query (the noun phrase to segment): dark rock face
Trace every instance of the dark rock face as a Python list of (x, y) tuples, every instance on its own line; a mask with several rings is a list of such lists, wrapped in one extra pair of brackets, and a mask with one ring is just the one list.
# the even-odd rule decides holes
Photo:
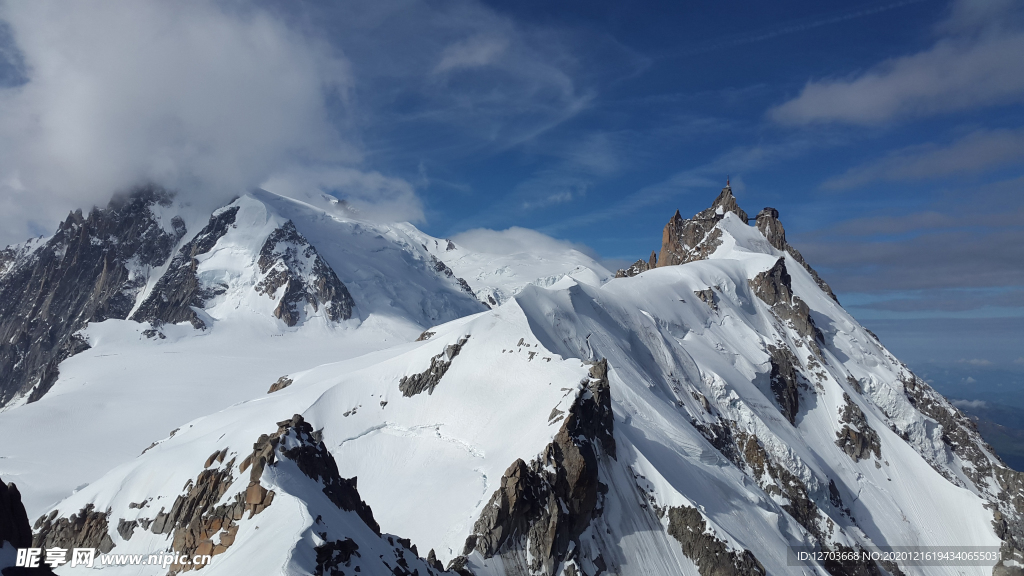
[[(467, 540), (463, 554), (478, 550), (486, 559), (500, 554), (508, 571), (514, 565), (522, 573), (555, 575), (563, 564), (566, 572), (583, 573), (579, 560), (581, 552), (580, 536), (602, 511), (601, 501), (608, 488), (598, 480), (599, 458), (606, 456), (615, 457), (615, 445), (612, 430), (613, 424), (606, 360), (591, 367), (591, 378), (586, 388), (580, 392), (559, 431), (540, 457), (529, 464), (520, 459), (513, 463), (503, 475), (500, 488), (494, 493), (474, 527), (474, 533)], [(599, 556), (588, 559), (599, 567), (604, 566), (604, 560)]]
[(267, 274), (255, 288), (257, 292), (275, 298), (280, 288), (285, 289), (273, 314), (290, 326), (295, 326), (300, 318), (299, 308), (308, 302), (316, 311), (323, 305), (331, 322), (351, 319), (354, 302), (347, 289), (330, 266), (320, 256), (315, 249), (297, 230), (292, 222), (288, 222), (269, 235), (262, 248), (258, 262), (261, 273)]
[(336, 574), (343, 574), (339, 567), (349, 564), (354, 554), (359, 558), (358, 545), (348, 537), (343, 540), (329, 541), (315, 548), (316, 556), (316, 567), (314, 571), (314, 576), (332, 576)]
[(21, 494), (14, 483), (5, 484), (0, 480), (0, 542), (5, 541), (10, 543), (16, 548), (27, 548), (32, 546), (32, 534), (27, 514), (21, 500)]
[(770, 386), (780, 410), (791, 424), (795, 424), (795, 418), (799, 410), (799, 400), (800, 390), (798, 376), (796, 369), (798, 362), (788, 348), (784, 346), (777, 347), (769, 345), (768, 350), (770, 357)]
[(804, 259), (801, 253), (786, 241), (784, 228), (779, 220), (779, 214), (777, 210), (767, 206), (756, 216), (756, 226), (762, 233), (772, 246), (779, 250), (787, 252), (807, 270), (820, 288), (838, 303), (838, 299), (832, 291), (830, 287)]
[(90, 322), (113, 318), (124, 319), (132, 309), (139, 291), (145, 286), (150, 269), (165, 264), (178, 240), (185, 234), (184, 223), (178, 218), (173, 223), (174, 233), (164, 231), (151, 208), (170, 205), (172, 195), (158, 188), (148, 187), (112, 199), (105, 209), (95, 208), (85, 215), (80, 210), (70, 214), (48, 241), (36, 247), (7, 248), (0, 253), (0, 406), (33, 389), (28, 401), (36, 401), (57, 381), (59, 362), (89, 347), (76, 333)]
[(714, 311), (718, 311), (718, 307), (715, 298), (714, 291), (710, 288), (702, 290), (694, 291), (695, 296), (707, 305)]
[(95, 510), (93, 504), (88, 504), (83, 509), (67, 518), (57, 518), (57, 510), (53, 511), (47, 516), (40, 517), (33, 527), (35, 531), (32, 546), (39, 548), (61, 547), (66, 549), (81, 548), (96, 548), (101, 552), (106, 553), (113, 549), (114, 544), (108, 533), (108, 527), (109, 511), (101, 513)]
[(174, 257), (168, 269), (158, 281), (150, 294), (130, 319), (140, 322), (149, 322), (153, 324), (189, 322), (197, 329), (206, 328), (205, 324), (191, 307), (204, 308), (206, 300), (218, 294), (215, 290), (201, 285), (196, 274), (198, 263), (196, 256), (209, 252), (234, 223), (239, 207), (231, 207), (216, 213), (197, 236), (183, 246)]
[(457, 343), (447, 346), (442, 353), (432, 357), (430, 367), (422, 373), (402, 377), (398, 387), (405, 397), (410, 397), (425, 391), (431, 394), (449, 368), (454, 358), (459, 354), (469, 337), (467, 336), (459, 339)]
[(695, 562), (700, 576), (763, 576), (767, 574), (765, 569), (749, 550), (735, 551), (728, 548), (725, 541), (716, 537), (713, 533), (706, 533), (707, 524), (700, 512), (695, 508), (683, 506), (670, 508), (668, 512), (669, 522), (668, 533), (680, 542), (684, 554)]
[(457, 277), (453, 271), (445, 263), (431, 254), (431, 264), (434, 270), (439, 273), (448, 278), (453, 279), (457, 282), (461, 290), (475, 297), (475, 295), (469, 284), (462, 277)]
[(836, 444), (852, 459), (856, 462), (863, 459), (868, 459), (873, 452), (876, 459), (880, 459), (880, 441), (876, 432), (868, 425), (864, 413), (848, 394), (844, 393), (844, 408), (839, 420), (844, 426), (837, 434)]
[(824, 340), (820, 330), (816, 327), (805, 302), (794, 294), (790, 277), (787, 271), (784, 258), (780, 258), (772, 268), (759, 274), (755, 278), (748, 281), (752, 290), (756, 296), (770, 306), (774, 314), (783, 321), (788, 321), (794, 329), (817, 349), (815, 342)]
[[(380, 535), (380, 529), (369, 507), (360, 497), (357, 490), (357, 481), (355, 477), (347, 479), (341, 477), (335, 460), (310, 424), (298, 414), (290, 420), (279, 423), (279, 431), (265, 441), (257, 442), (254, 453), (262, 461), (266, 452), (272, 460), (272, 450), (268, 454), (267, 447), (272, 447), (277, 439), (281, 439), (280, 451), (283, 456), (295, 462), (301, 472), (314, 481), (323, 485), (322, 492), (340, 509), (355, 512), (376, 534)], [(259, 462), (254, 458), (253, 474), (258, 467), (262, 470)]]
[[(14, 483), (5, 484), (0, 480), (0, 543), (7, 542), (16, 549), (33, 547), (32, 530), (24, 507), (21, 501), (20, 493)], [(2, 570), (3, 576), (53, 576), (54, 572), (43, 561), (37, 568), (8, 566)]]
[(738, 205), (730, 187), (726, 186), (710, 207), (697, 214), (691, 219), (683, 219), (678, 210), (663, 230), (662, 247), (657, 259), (657, 266), (677, 265), (707, 258), (721, 243), (721, 230), (716, 227), (727, 212), (733, 212), (746, 223), (747, 215)]

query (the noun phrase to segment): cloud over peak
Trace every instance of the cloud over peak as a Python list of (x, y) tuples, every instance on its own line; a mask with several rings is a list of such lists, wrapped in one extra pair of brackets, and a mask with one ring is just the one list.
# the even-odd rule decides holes
[(50, 219), (76, 205), (104, 203), (113, 191), (152, 181), (194, 196), (194, 200), (222, 199), (259, 184), (276, 170), (304, 162), (357, 162), (361, 155), (328, 122), (328, 100), (344, 101), (352, 81), (347, 60), (328, 46), (300, 35), (258, 9), (229, 11), (214, 3), (169, 3), (143, 1), (95, 3), (5, 3), (0, 16), (8, 23), (25, 64), (26, 83), (0, 90), (0, 200), (16, 214), (6, 216), (13, 223), (39, 217)]

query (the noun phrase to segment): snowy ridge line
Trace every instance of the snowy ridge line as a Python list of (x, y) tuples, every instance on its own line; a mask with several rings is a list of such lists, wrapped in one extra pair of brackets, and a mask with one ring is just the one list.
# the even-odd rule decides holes
[[(225, 546), (205, 570), (229, 575), (274, 565), (287, 575), (345, 570), (360, 561), (361, 575), (450, 570), (475, 576), (791, 574), (787, 551), (797, 547), (842, 553), (886, 547), (972, 546), (1001, 548), (997, 566), (919, 566), (863, 559), (846, 566), (819, 560), (799, 569), (806, 574), (1004, 575), (1021, 557), (1024, 481), (986, 446), (968, 419), (914, 375), (841, 308), (822, 280), (789, 248), (776, 215), (766, 208), (751, 227), (727, 188), (709, 209), (689, 220), (673, 216), (658, 265), (608, 281), (596, 273), (566, 273), (549, 285), (536, 281), (578, 266), (573, 253), (542, 265), (507, 255), (495, 257), (490, 276), (469, 249), (427, 237), (410, 226), (367, 223), (303, 203), (258, 192), (238, 200), (239, 218), (201, 267), (215, 278), (254, 278), (256, 255), (270, 230), (289, 220), (343, 280), (356, 303), (352, 319), (334, 326), (320, 318), (288, 328), (261, 294), (251, 305), (228, 291), (209, 300), (210, 330), (165, 323), (165, 339), (145, 338), (130, 320), (92, 325), (85, 332), (93, 348), (67, 359), (53, 394), (5, 415), (44, 411), (99, 390), (132, 393), (104, 355), (116, 351), (118, 362), (215, 351), (227, 366), (203, 362), (218, 378), (193, 389), (180, 377), (161, 386), (214, 394), (222, 386), (238, 386), (205, 412), (175, 412), (188, 426), (141, 455), (112, 462), (102, 477), (45, 510), (38, 531), (65, 540), (106, 537), (119, 553), (170, 547)], [(340, 507), (328, 493), (358, 478), (358, 502), (371, 509), (378, 536), (353, 499)], [(433, 264), (432, 256), (475, 288), (475, 297)], [(477, 299), (500, 289), (507, 298), (487, 309)], [(266, 389), (283, 373), (291, 383), (268, 396)], [(284, 351), (299, 354), (314, 347), (301, 361), (286, 365)], [(71, 517), (86, 519), (87, 531), (51, 528), (76, 525)], [(224, 545), (224, 525), (239, 527)], [(240, 505), (247, 518), (233, 519)]]

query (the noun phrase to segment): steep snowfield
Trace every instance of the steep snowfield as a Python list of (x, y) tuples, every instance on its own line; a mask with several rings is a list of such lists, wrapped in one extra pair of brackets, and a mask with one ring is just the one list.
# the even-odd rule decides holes
[[(108, 322), (88, 329), (92, 349), (65, 362), (57, 388), (40, 402), (4, 413), (0, 430), (28, 448), (1, 462), (1, 474), (54, 495), (67, 483), (44, 481), (48, 474), (85, 479), (122, 464), (53, 507), (55, 518), (68, 517), (90, 505), (103, 512), (115, 552), (148, 554), (178, 544), (154, 526), (209, 468), (230, 478), (218, 505), (251, 488), (243, 460), (259, 439), (296, 414), (313, 426), (344, 478), (358, 477), (358, 490), (383, 532), (409, 538), (422, 555), (432, 549), (444, 564), (464, 554), (474, 574), (518, 574), (537, 557), (523, 548), (486, 558), (481, 543), (494, 492), (517, 485), (506, 475), (518, 458), (563, 479), (568, 472), (540, 456), (588, 438), (558, 436), (595, 393), (594, 361), (607, 360), (615, 450), (595, 450), (599, 483), (597, 511), (558, 555), (557, 572), (627, 574), (697, 574), (704, 559), (680, 545), (680, 518), (688, 518), (731, 555), (748, 551), (769, 574), (827, 574), (824, 566), (787, 566), (787, 546), (1000, 546), (986, 501), (999, 488), (967, 474), (975, 465), (950, 448), (942, 428), (909, 399), (911, 374), (814, 282), (802, 266), (729, 212), (719, 224), (722, 242), (708, 259), (601, 283), (607, 271), (549, 274), (552, 282), (519, 283), (542, 268), (526, 263), (516, 275), (497, 272), (486, 282), (486, 257), (461, 252), (405, 226), (385, 227), (341, 219), (286, 199), (259, 194), (240, 200), (245, 210), (271, 207), (275, 218), (290, 219), (325, 257), (352, 293), (359, 320), (285, 330), (243, 289), (247, 258), (263, 232), (203, 261), (204, 270), (223, 270), (230, 289), (204, 312), (214, 319), (210, 332), (198, 336), (186, 325), (164, 327), (168, 339), (157, 342), (137, 337), (140, 325)], [(309, 573), (319, 515), (342, 514), (316, 491), (284, 482), (290, 463), (283, 461), (252, 481), (278, 495), (257, 514), (241, 520), (232, 544), (203, 571), (214, 574)], [(505, 302), (483, 313), (446, 273), (411, 280), (410, 273), (447, 252), (457, 253), (445, 263), (480, 295), (491, 294)], [(33, 462), (47, 449), (76, 458), (64, 443), (80, 430), (93, 449), (73, 462), (89, 472)], [(903, 574), (991, 574), (991, 567), (902, 567)], [(380, 545), (359, 526), (347, 528), (362, 548)], [(68, 423), (59, 433), (42, 432), (40, 417)], [(836, 442), (850, 431), (865, 443), (846, 450)], [(293, 383), (267, 395), (266, 387), (285, 372)], [(135, 520), (141, 525), (127, 540), (114, 527)], [(163, 574), (160, 568), (134, 567), (110, 573)], [(164, 438), (134, 461), (125, 456), (157, 438)], [(411, 336), (433, 321), (440, 323), (416, 342)], [(35, 496), (29, 515), (38, 516), (41, 497)], [(115, 365), (104, 350), (125, 355)], [(998, 464), (982, 446), (979, 458)], [(377, 566), (361, 573), (392, 573)]]
[(478, 299), (490, 305), (502, 304), (529, 285), (549, 286), (567, 276), (592, 284), (598, 285), (612, 278), (613, 274), (594, 259), (574, 249), (546, 247), (541, 248), (513, 247), (499, 253), (495, 250), (474, 250), (450, 240), (436, 239), (423, 234), (410, 225), (399, 225), (410, 235), (420, 240), (425, 249), (450, 267), (456, 275), (468, 281)]
[[(63, 362), (57, 385), (37, 403), (10, 406), (0, 414), (0, 437), (8, 438), (0, 462), (0, 475), (25, 487), (26, 506), (33, 515), (116, 465), (130, 459), (183, 422), (263, 393), (281, 375), (327, 362), (348, 358), (415, 339), (426, 327), (486, 309), (449, 278), (435, 271), (423, 247), (394, 227), (343, 218), (302, 203), (260, 191), (234, 201), (239, 210), (235, 223), (210, 252), (198, 256), (197, 276), (202, 283), (220, 288), (204, 309), (196, 311), (210, 328), (198, 331), (187, 325), (165, 325), (147, 337), (148, 324), (113, 319), (88, 326), (84, 333), (92, 348)], [(333, 323), (307, 305), (305, 322), (291, 328), (272, 314), (278, 300), (253, 289), (264, 276), (256, 263), (267, 236), (291, 219), (345, 283), (355, 302), (354, 319)], [(167, 266), (152, 274), (135, 307), (149, 295)], [(204, 223), (200, 221), (180, 243), (189, 241)]]

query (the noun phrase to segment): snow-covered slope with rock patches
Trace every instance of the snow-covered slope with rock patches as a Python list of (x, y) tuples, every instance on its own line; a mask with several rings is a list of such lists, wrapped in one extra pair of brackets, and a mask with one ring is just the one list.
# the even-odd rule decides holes
[(260, 191), (245, 195), (210, 215), (177, 217), (178, 204), (167, 192), (147, 189), (84, 215), (74, 212), (52, 238), (5, 250), (0, 289), (0, 320), (3, 387), (11, 400), (0, 414), (0, 437), (5, 438), (0, 474), (30, 489), (25, 493), (26, 507), (34, 514), (121, 463), (131, 460), (152, 442), (191, 419), (259, 395), (284, 374), (413, 340), (428, 327), (487, 309), (474, 296), (436, 268), (429, 253), (401, 227), (357, 220), (338, 212)]
[[(693, 242), (665, 232), (681, 265), (664, 265), (599, 285), (568, 276), (549, 286), (527, 285), (500, 307), (435, 326), (418, 340), (286, 375), (274, 391), (190, 422), (143, 453), (53, 507), (35, 525), (37, 542), (69, 546), (89, 537), (120, 553), (207, 550), (217, 554), (206, 573), (319, 573), (314, 560), (358, 545), (365, 574), (395, 574), (396, 537), (378, 537), (372, 527), (410, 539), (405, 561), (418, 566), (425, 550), (429, 567), (482, 575), (679, 574), (1018, 574), (1023, 478), (1000, 463), (965, 416), (915, 376), (839, 306), (803, 262), (736, 214), (731, 191), (723, 191), (707, 218), (670, 223), (674, 230), (701, 229)], [(790, 545), (840, 551), (873, 546), (1001, 546), (1003, 566), (923, 566), (904, 563), (790, 566), (786, 556)], [(348, 498), (331, 498), (334, 487), (351, 487)], [(133, 568), (132, 574), (163, 574), (161, 569)], [(694, 247), (701, 257), (684, 257)]]

